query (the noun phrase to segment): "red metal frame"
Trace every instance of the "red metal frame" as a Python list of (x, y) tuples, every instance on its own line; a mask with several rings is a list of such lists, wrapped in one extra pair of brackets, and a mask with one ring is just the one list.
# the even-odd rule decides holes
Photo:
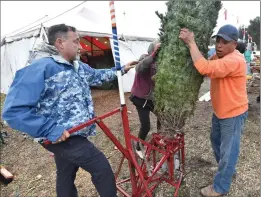
[[(126, 197), (152, 197), (154, 191), (160, 183), (165, 182), (170, 184), (175, 188), (174, 197), (177, 197), (179, 188), (185, 171), (184, 135), (182, 133), (176, 134), (176, 136), (170, 139), (166, 138), (163, 133), (154, 133), (151, 140), (147, 142), (140, 139), (131, 134), (129, 124), (127, 110), (127, 106), (123, 105), (122, 107), (114, 110), (106, 114), (93, 119), (69, 130), (70, 134), (92, 124), (96, 123), (116, 146), (123, 155), (117, 171), (116, 171), (115, 175), (118, 191)], [(120, 112), (121, 113), (126, 147), (121, 144), (106, 125), (104, 124), (103, 119)], [(132, 142), (140, 142), (146, 148), (144, 160), (139, 159), (133, 150), (133, 146)], [(130, 176), (128, 179), (120, 180), (119, 177), (123, 162), (127, 158), (129, 168)], [(179, 156), (180, 166), (179, 171), (174, 171), (174, 156), (177, 152)], [(123, 189), (120, 184), (130, 182), (131, 186), (131, 193)], [(163, 173), (159, 173), (165, 161), (167, 164), (167, 170)], [(49, 141), (43, 141), (44, 145), (52, 143)], [(156, 157), (161, 155), (158, 163)], [(150, 169), (148, 169), (148, 162), (150, 162)]]

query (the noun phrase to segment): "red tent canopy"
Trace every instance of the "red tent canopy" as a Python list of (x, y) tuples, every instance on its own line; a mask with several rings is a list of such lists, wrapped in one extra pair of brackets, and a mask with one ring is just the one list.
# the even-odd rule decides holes
[(96, 37), (84, 36), (86, 37), (82, 37), (80, 41), (81, 47), (84, 49), (81, 51), (86, 51), (92, 53), (90, 54), (95, 55), (94, 51), (95, 52), (109, 50), (111, 49), (109, 39), (108, 37)]

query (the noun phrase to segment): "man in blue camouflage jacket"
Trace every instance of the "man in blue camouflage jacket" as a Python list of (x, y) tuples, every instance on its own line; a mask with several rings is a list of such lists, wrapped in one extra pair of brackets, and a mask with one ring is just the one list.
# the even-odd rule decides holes
[[(117, 192), (114, 175), (110, 165), (104, 154), (95, 147), (86, 137), (96, 135), (95, 124), (94, 124), (70, 135), (67, 130), (91, 119), (95, 117), (93, 103), (89, 86), (100, 85), (104, 82), (111, 81), (117, 77), (115, 68), (111, 69), (94, 69), (87, 65), (77, 60), (80, 44), (80, 40), (75, 28), (64, 24), (60, 24), (49, 27), (48, 34), (49, 44), (43, 44), (31, 64), (17, 71), (14, 79), (5, 100), (2, 117), (9, 125), (12, 128), (28, 134), (35, 138), (41, 138), (49, 140), (54, 143), (43, 147), (54, 153), (57, 170), (56, 192), (58, 197), (74, 197), (78, 196), (76, 188), (74, 184), (76, 173), (80, 167), (89, 172), (92, 177), (92, 181), (101, 197), (115, 197)], [(131, 62), (122, 68), (123, 74), (134, 67), (135, 62)]]

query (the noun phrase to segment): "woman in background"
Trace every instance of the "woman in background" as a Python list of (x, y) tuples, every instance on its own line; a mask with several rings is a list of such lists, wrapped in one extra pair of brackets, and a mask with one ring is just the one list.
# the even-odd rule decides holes
[[(148, 50), (148, 54), (144, 54), (140, 56), (139, 63), (135, 66), (136, 72), (135, 77), (131, 93), (130, 99), (136, 107), (138, 113), (141, 126), (139, 132), (138, 137), (144, 141), (150, 130), (150, 112), (154, 112), (153, 96), (154, 86), (154, 82), (153, 77), (156, 73), (156, 58), (158, 51), (160, 47), (160, 42), (157, 40), (149, 45)], [(142, 155), (141, 147), (139, 143), (137, 143), (136, 148), (136, 152), (140, 158), (143, 158), (143, 153)], [(161, 124), (157, 120), (157, 129), (159, 129)]]

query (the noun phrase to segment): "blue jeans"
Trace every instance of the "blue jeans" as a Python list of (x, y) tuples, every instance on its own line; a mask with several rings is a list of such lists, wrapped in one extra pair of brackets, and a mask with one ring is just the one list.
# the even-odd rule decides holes
[(232, 182), (232, 178), (235, 172), (239, 154), (240, 150), (240, 143), (241, 135), (243, 131), (243, 127), (246, 119), (248, 115), (248, 111), (238, 116), (231, 118), (224, 119), (220, 119), (215, 115), (213, 113), (212, 122), (212, 129), (210, 137), (212, 146), (216, 160), (218, 164), (218, 171), (215, 176), (213, 186), (215, 191), (223, 194), (228, 193)]
[[(78, 197), (77, 190), (74, 183), (78, 169), (80, 167), (91, 174), (92, 178), (92, 181), (101, 197), (116, 197), (117, 195), (116, 184), (114, 175), (110, 165), (104, 154), (100, 151), (86, 138), (79, 136), (73, 136), (65, 141), (58, 144), (51, 144), (43, 147), (49, 151), (54, 153), (55, 161), (57, 170), (56, 187), (57, 197)], [(89, 194), (85, 194), (85, 196), (89, 196)]]

